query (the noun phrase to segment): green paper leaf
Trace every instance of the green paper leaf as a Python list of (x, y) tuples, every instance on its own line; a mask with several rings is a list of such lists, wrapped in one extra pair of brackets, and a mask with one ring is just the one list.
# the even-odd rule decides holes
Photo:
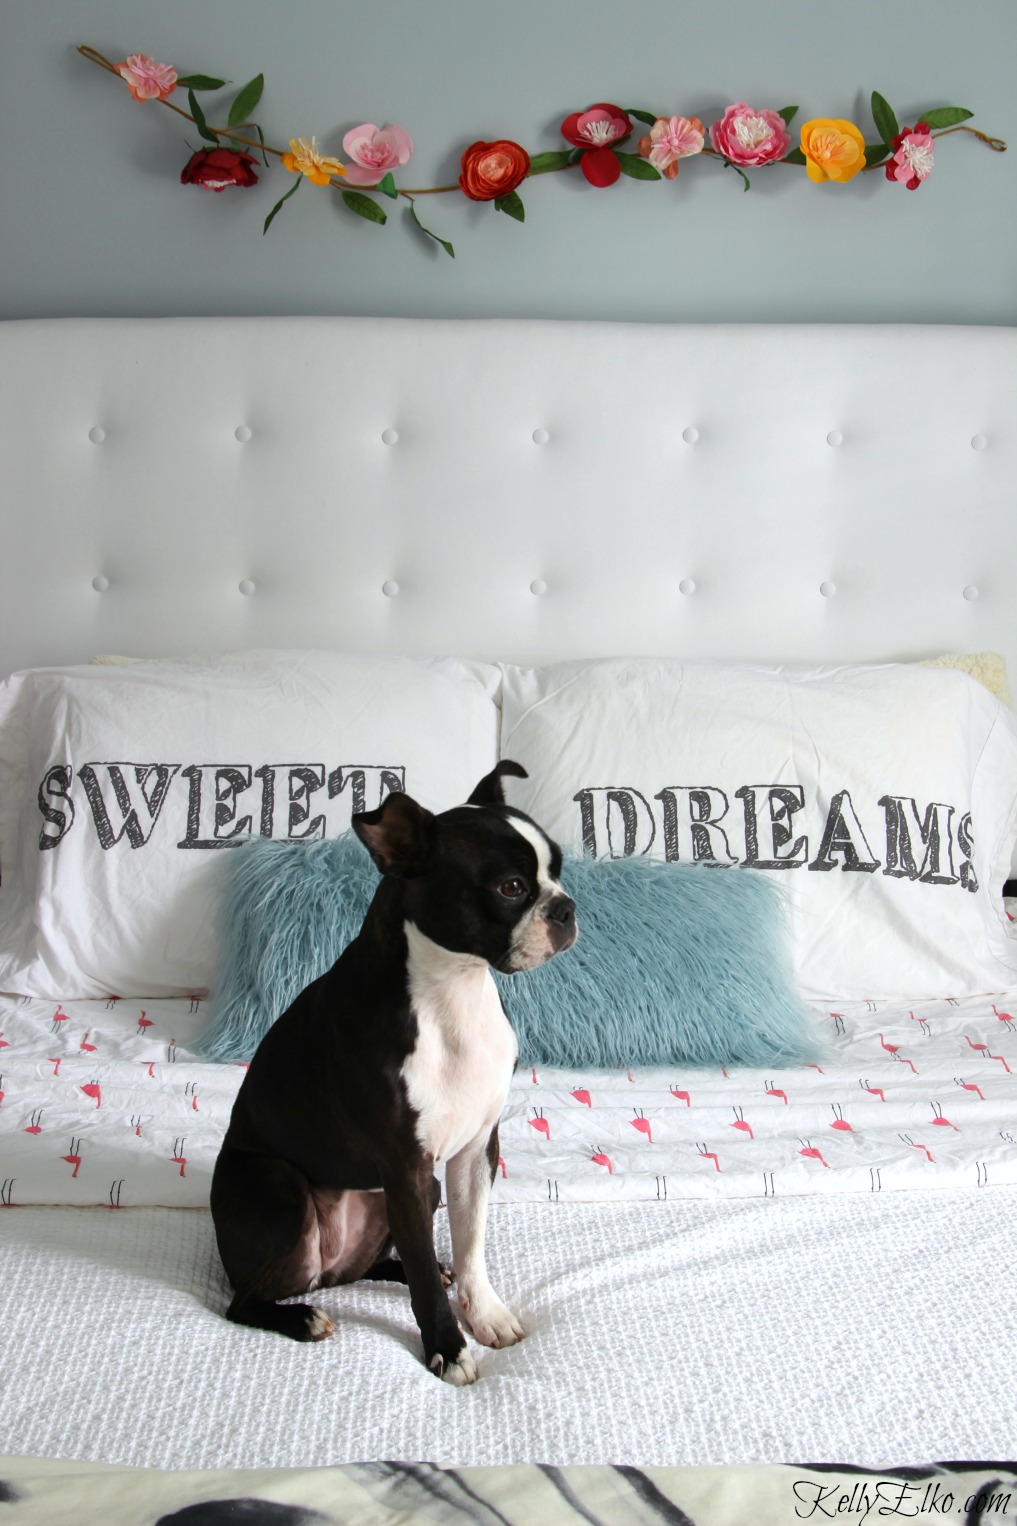
[(884, 97), (880, 93), (873, 91), (871, 99), (872, 116), (883, 143), (889, 144), (900, 133), (900, 126), (894, 112)]
[(377, 190), (388, 197), (395, 199), (398, 194), (391, 171), (388, 171), (378, 185)]
[(924, 121), (930, 129), (947, 127), (956, 125), (971, 118), (973, 113), (964, 108), (947, 106), (916, 114), (916, 121)]
[(227, 125), (233, 127), (249, 120), (262, 95), (264, 87), (264, 76), (260, 73), (239, 91), (229, 111)]
[(497, 210), (505, 213), (519, 222), (524, 222), (525, 216), (523, 204), (517, 192), (513, 190), (505, 196), (494, 199), (494, 205)]
[(188, 99), (192, 116), (201, 137), (214, 145), (218, 144), (218, 137), (208, 126), (203, 112), (194, 95), (193, 90), (188, 90)]
[(726, 168), (730, 168), (740, 175), (744, 182), (743, 192), (750, 190), (750, 182), (748, 177), (742, 169), (730, 161), (725, 159), (724, 163)]
[(864, 150), (866, 165), (876, 165), (884, 161), (892, 150), (892, 145), (884, 143), (866, 144)]
[(644, 110), (630, 107), (631, 108), (622, 108), (628, 116), (633, 117), (646, 124), (653, 126), (659, 118), (659, 114), (653, 114)]
[(263, 235), (267, 232), (270, 225), (285, 202), (293, 196), (298, 189), (303, 179), (303, 175), (299, 175), (290, 190), (280, 199), (267, 216), (263, 228)]
[(784, 121), (785, 126), (789, 126), (800, 107), (795, 105), (793, 106), (787, 106), (781, 109), (778, 113)]
[(789, 151), (782, 162), (804, 166), (806, 163), (805, 155), (800, 148), (796, 148)]
[(382, 208), (368, 196), (358, 191), (345, 190), (341, 192), (343, 203), (352, 211), (360, 217), (378, 224), (385, 224), (387, 220), (387, 215)]
[(438, 243), (450, 257), (455, 258), (453, 246), (450, 242), (440, 237), (421, 223), (414, 206), (411, 201), (409, 209), (411, 216), (419, 230), (429, 238)]
[(177, 84), (186, 88), (205, 91), (222, 89), (228, 81), (200, 74), (194, 74), (177, 78)]
[(659, 171), (646, 160), (637, 155), (617, 152), (616, 156), (619, 161), (623, 173), (632, 178), (642, 180), (658, 180), (662, 178)]
[(530, 175), (563, 168), (573, 162), (572, 150), (545, 152), (532, 157), (530, 161)]
[(265, 141), (263, 132), (260, 126), (255, 123), (253, 125), (261, 143), (262, 151), (262, 156), (265, 167), (269, 168), (269, 163), (265, 149)]

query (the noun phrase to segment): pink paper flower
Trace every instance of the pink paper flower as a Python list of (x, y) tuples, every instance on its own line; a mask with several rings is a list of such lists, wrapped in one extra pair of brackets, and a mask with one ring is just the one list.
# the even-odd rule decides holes
[(906, 126), (893, 139), (894, 154), (887, 162), (885, 170), (888, 181), (902, 183), (909, 189), (915, 189), (930, 173), (934, 164), (933, 140), (928, 125), (919, 121), (913, 129)]
[(117, 71), (125, 81), (127, 87), (134, 99), (140, 102), (166, 99), (177, 87), (177, 73), (172, 67), (157, 63), (152, 57), (136, 54), (116, 65)]
[(790, 147), (790, 138), (783, 120), (777, 112), (770, 110), (755, 110), (744, 102), (737, 102), (727, 108), (722, 118), (710, 127), (710, 137), (713, 147), (734, 165), (741, 167), (760, 166), (783, 158)]
[(347, 183), (358, 185), (376, 185), (387, 172), (405, 164), (413, 151), (413, 140), (404, 128), (395, 124), (389, 124), (383, 129), (368, 123), (353, 128), (343, 136), (343, 149), (354, 162), (346, 170)]
[(680, 159), (701, 153), (705, 143), (704, 128), (699, 118), (675, 117), (658, 119), (651, 129), (649, 135), (639, 140), (638, 155), (647, 159), (664, 177), (673, 179), (678, 173)]

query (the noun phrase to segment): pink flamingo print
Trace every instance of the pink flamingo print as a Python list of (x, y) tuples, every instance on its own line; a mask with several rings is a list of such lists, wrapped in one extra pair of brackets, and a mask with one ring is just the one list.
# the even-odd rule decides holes
[(86, 1031), (79, 1045), (79, 1051), (84, 1052), (95, 1052), (97, 1045), (88, 1042), (89, 1036), (89, 1031)]
[(800, 1141), (802, 1147), (799, 1153), (805, 1158), (818, 1160), (824, 1168), (829, 1169), (829, 1165), (825, 1160), (820, 1150), (812, 1145), (808, 1140), (802, 1139)]
[(840, 1131), (853, 1132), (852, 1126), (843, 1117), (842, 1107), (838, 1104), (831, 1104), (831, 1105), (836, 1116), (829, 1126)]
[(768, 1082), (764, 1082), (764, 1091), (765, 1095), (779, 1099), (786, 1105), (789, 1105), (789, 1100), (786, 1092), (782, 1089), (778, 1088), (772, 1083)]
[(997, 1007), (993, 1004), (992, 1009), (997, 1019), (1005, 1024), (1009, 1032), (1014, 1032), (1014, 1020), (1012, 1015), (1007, 1012), (1000, 1012)]
[(578, 1103), (592, 1109), (592, 1101), (590, 1092), (584, 1088), (579, 1088), (572, 1091), (570, 1094)]
[(691, 1107), (691, 1096), (688, 1091), (678, 1089), (674, 1086), (670, 1087), (671, 1094), (676, 1100), (683, 1101), (687, 1107)]
[(141, 1064), (147, 1067), (149, 1077), (154, 1079), (154, 1061), (140, 1061)]
[(41, 1119), (44, 1110), (40, 1108), (32, 1111), (30, 1125), (25, 1127), (23, 1131), (32, 1134), (37, 1135), (42, 1132)]
[(0, 1048), (10, 1047), (10, 1043), (3, 1036), (3, 1030), (0, 1030)]
[(53, 1075), (58, 1077), (60, 1066), (62, 1061), (62, 1057), (48, 1057), (49, 1062), (54, 1066)]
[(1, 1106), (5, 1095), (4, 1089), (2, 1089), (3, 1079), (2, 1073), (0, 1075), (0, 1104)]
[(70, 1144), (70, 1152), (62, 1157), (64, 1161), (73, 1165), (72, 1179), (76, 1178), (82, 1161), (80, 1153), (81, 1142), (80, 1138), (76, 1140), (72, 1137)]
[(860, 1087), (869, 1094), (877, 1096), (881, 1101), (886, 1102), (886, 1097), (884, 1091), (880, 1088), (874, 1088), (870, 1086), (867, 1080), (859, 1080)]
[(922, 1151), (926, 1155), (928, 1162), (934, 1164), (935, 1162), (927, 1146), (923, 1143), (917, 1143), (911, 1139), (911, 1137), (905, 1134), (900, 1134), (899, 1138), (911, 1148)]
[(603, 1151), (598, 1149), (591, 1157), (591, 1161), (596, 1164), (607, 1168), (609, 1174), (613, 1174), (613, 1165), (608, 1155)]
[(914, 1074), (917, 1075), (917, 1071), (912, 1061), (906, 1058), (899, 1053), (899, 1046), (887, 1042), (881, 1032), (879, 1036), (881, 1046), (890, 1054), (892, 1058), (900, 1062), (909, 1066)]
[(630, 1120), (630, 1124), (638, 1131), (646, 1135), (649, 1142), (653, 1143), (651, 1124), (650, 1122), (641, 1111), (637, 1111), (635, 1117)]
[(148, 1019), (145, 1010), (142, 1010), (138, 1020), (137, 1031), (139, 1035), (143, 1033), (145, 1029), (154, 1025), (152, 1020)]
[(174, 1148), (174, 1155), (171, 1159), (171, 1163), (179, 1165), (179, 1177), (185, 1178), (185, 1169), (187, 1162), (187, 1157), (183, 1154), (184, 1138), (175, 1139)]
[(935, 1114), (932, 1120), (933, 1125), (943, 1126), (952, 1128), (955, 1132), (960, 1132), (958, 1128), (954, 1125), (943, 1115), (940, 1103), (934, 1101), (932, 1104)]
[(968, 1083), (961, 1078), (954, 1078), (957, 1085), (966, 1090), (975, 1092), (980, 1100), (984, 1101), (985, 1099), (980, 1087), (975, 1083)]
[(706, 1147), (706, 1142), (701, 1143), (697, 1142), (697, 1151), (702, 1157), (713, 1161), (716, 1170), (719, 1174), (722, 1169), (719, 1162), (719, 1157), (716, 1153), (708, 1151)]
[(550, 1122), (544, 1117), (543, 1110), (534, 1109), (535, 1116), (529, 1120), (530, 1126), (542, 1134), (548, 1142), (550, 1138)]
[(192, 1110), (198, 1111), (197, 1094), (197, 1083), (193, 1082), (185, 1083), (184, 1092), (185, 1098), (190, 1097)]
[(531, 1084), (535, 1085), (539, 1085), (540, 1083), (538, 1076), (536, 1067), (531, 1067)]
[(750, 1124), (744, 1119), (743, 1110), (739, 1107), (732, 1109), (735, 1113), (735, 1120), (730, 1126), (748, 1134), (750, 1138), (754, 1139), (754, 1134)]
[(988, 1045), (984, 1043), (972, 1041), (966, 1032), (964, 1036), (970, 1047), (977, 1051), (984, 1053), (988, 1058), (1000, 1062), (1008, 1074), (1012, 1073), (1008, 1064), (1004, 1056), (992, 1054), (989, 1050)]
[(69, 1021), (69, 1014), (63, 1012), (62, 1005), (58, 1005), (58, 1007), (52, 1018), (53, 1026), (52, 1031), (54, 1034), (60, 1031), (59, 1024)]
[(101, 1091), (99, 1081), (92, 1081), (81, 1086), (80, 1088), (84, 1094), (95, 1100), (97, 1109), (101, 1107)]
[(507, 1179), (507, 1170), (505, 1161), (503, 1157), (499, 1156), (497, 1165), (500, 1170), (503, 1179)]

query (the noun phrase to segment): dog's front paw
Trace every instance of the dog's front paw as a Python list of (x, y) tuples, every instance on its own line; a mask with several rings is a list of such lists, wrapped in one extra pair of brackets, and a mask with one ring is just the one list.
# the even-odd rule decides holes
[(491, 1292), (484, 1296), (475, 1296), (470, 1300), (460, 1289), (459, 1302), (474, 1337), (480, 1344), (495, 1348), (511, 1346), (523, 1338), (525, 1332), (519, 1319)]
[(456, 1353), (447, 1355), (437, 1351), (429, 1360), (428, 1366), (442, 1381), (454, 1386), (468, 1386), (477, 1380), (478, 1375), (475, 1360), (464, 1343)]

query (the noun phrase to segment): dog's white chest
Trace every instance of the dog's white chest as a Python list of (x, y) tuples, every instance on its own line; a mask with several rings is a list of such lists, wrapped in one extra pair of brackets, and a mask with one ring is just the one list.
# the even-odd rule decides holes
[(409, 989), (418, 1027), (417, 1043), (403, 1065), (403, 1077), (411, 1105), (418, 1114), (417, 1134), (421, 1145), (439, 1162), (447, 1161), (471, 1143), (490, 1134), (502, 1111), (517, 1056), (517, 1044), (486, 962), (442, 949), (407, 923)]

